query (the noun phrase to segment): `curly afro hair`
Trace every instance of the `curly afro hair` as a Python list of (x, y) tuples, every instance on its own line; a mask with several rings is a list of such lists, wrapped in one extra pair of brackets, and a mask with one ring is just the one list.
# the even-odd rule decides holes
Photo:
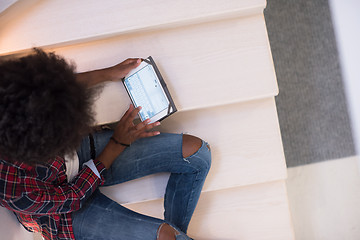
[(83, 136), (89, 132), (94, 121), (92, 107), (94, 96), (94, 89), (90, 89), (76, 81), (75, 66), (69, 63), (63, 58), (53, 53), (46, 53), (40, 49), (34, 49), (33, 54), (20, 58), (0, 62), (0, 154), (9, 161), (23, 162), (28, 164), (45, 163), (57, 156), (62, 156), (75, 150), (79, 145)]

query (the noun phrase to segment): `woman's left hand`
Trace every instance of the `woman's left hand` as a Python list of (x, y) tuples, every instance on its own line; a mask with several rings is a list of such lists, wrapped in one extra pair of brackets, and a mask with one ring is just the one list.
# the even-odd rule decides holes
[(118, 81), (125, 77), (130, 71), (140, 65), (141, 61), (141, 59), (139, 58), (130, 58), (114, 66), (110, 67), (106, 69), (109, 81)]

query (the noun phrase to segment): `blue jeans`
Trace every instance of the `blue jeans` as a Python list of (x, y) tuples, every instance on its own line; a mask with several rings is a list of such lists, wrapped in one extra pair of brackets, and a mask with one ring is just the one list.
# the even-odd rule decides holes
[[(180, 232), (176, 239), (191, 239), (185, 234), (198, 201), (203, 185), (211, 164), (211, 154), (208, 145), (204, 141), (199, 151), (187, 158), (183, 158), (182, 151), (182, 135), (163, 133), (155, 137), (139, 139), (126, 149), (115, 161), (105, 174), (105, 186), (114, 185), (155, 173), (171, 172), (164, 198), (164, 220), (142, 215), (126, 208), (108, 198), (98, 190), (93, 194), (79, 211), (73, 213), (73, 228), (76, 239), (99, 240), (103, 239), (110, 240), (156, 239), (158, 229), (162, 223), (168, 223)], [(100, 154), (112, 135), (113, 131), (107, 130), (93, 134), (96, 155)], [(80, 161), (80, 166), (91, 158), (89, 139), (85, 138), (78, 153)]]

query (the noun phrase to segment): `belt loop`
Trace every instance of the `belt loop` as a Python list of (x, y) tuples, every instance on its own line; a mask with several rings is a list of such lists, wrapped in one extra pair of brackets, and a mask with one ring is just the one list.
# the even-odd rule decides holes
[(89, 134), (90, 151), (91, 159), (93, 159), (93, 161), (96, 157), (96, 153), (95, 148), (94, 139), (92, 134)]

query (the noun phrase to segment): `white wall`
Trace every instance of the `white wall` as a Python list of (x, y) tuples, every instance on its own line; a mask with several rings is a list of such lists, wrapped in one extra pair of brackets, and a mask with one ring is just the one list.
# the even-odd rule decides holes
[[(353, 134), (356, 146), (357, 154), (358, 156), (360, 152), (360, 65), (359, 61), (360, 51), (360, 14), (358, 13), (360, 8), (360, 0), (331, 0), (329, 1), (332, 14), (333, 20), (337, 42), (341, 63), (342, 72), (345, 85), (345, 89), (348, 101), (353, 130)], [(360, 167), (360, 160), (359, 162), (359, 169)]]

